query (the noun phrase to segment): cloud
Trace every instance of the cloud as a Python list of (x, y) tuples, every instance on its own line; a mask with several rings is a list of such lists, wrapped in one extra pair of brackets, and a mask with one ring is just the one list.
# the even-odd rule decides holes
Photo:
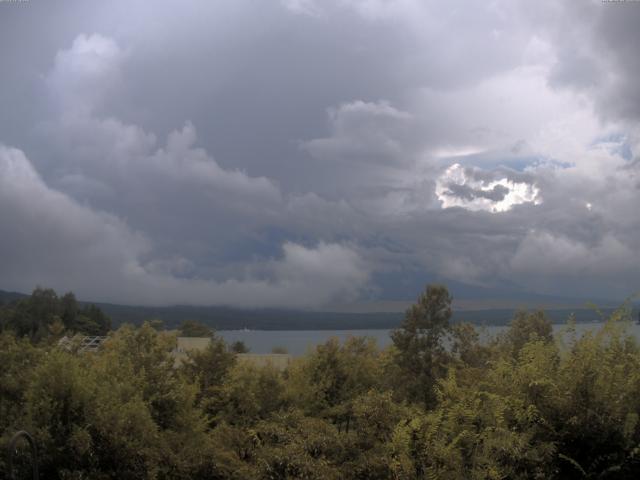
[(328, 110), (330, 131), (331, 135), (326, 138), (321, 138), (308, 141), (302, 144), (303, 149), (315, 157), (323, 160), (346, 161), (360, 161), (372, 163), (385, 163), (410, 160), (405, 157), (411, 138), (407, 133), (407, 129), (411, 128), (412, 117), (409, 113), (398, 110), (385, 101), (377, 102), (353, 101)]
[(316, 16), (320, 15), (320, 9), (316, 4), (314, 0), (281, 0), (283, 6), (290, 11), (294, 13), (312, 16)]
[(348, 246), (321, 242), (313, 248), (287, 242), (282, 246), (283, 256), (279, 259), (272, 259), (262, 263), (251, 265), (243, 276), (217, 281), (195, 278), (180, 278), (173, 275), (151, 275), (144, 268), (131, 280), (137, 288), (133, 298), (143, 299), (146, 304), (210, 304), (233, 306), (245, 308), (258, 307), (319, 308), (337, 302), (351, 301), (358, 297), (368, 282), (369, 274), (358, 254)]
[[(35, 171), (22, 151), (0, 145), (0, 218), (15, 226), (0, 237), (4, 277), (11, 278), (16, 288), (28, 291), (37, 284), (53, 285), (60, 290), (73, 289), (81, 298), (156, 304), (192, 303), (197, 304), (221, 304), (246, 307), (253, 306), (303, 307), (320, 306), (329, 302), (354, 298), (367, 283), (368, 274), (365, 264), (350, 246), (321, 242), (309, 248), (292, 242), (284, 242), (282, 258), (268, 260), (256, 265), (242, 278), (229, 279), (221, 282), (185, 276), (193, 267), (185, 258), (147, 259), (154, 243), (112, 215), (81, 206), (67, 196), (48, 187)], [(251, 273), (262, 273), (253, 277)]]
[(56, 94), (56, 99), (59, 103), (59, 108), (63, 109), (65, 113), (82, 114), (90, 113), (95, 109), (101, 107), (107, 96), (114, 89), (121, 85), (122, 79), (120, 68), (126, 56), (113, 39), (97, 34), (88, 35), (80, 34), (75, 39), (69, 49), (59, 51), (56, 56), (53, 69), (47, 78), (47, 84)]
[[(60, 52), (46, 81), (52, 96), (60, 100), (58, 117), (48, 123), (45, 129), (54, 146), (54, 158), (44, 165), (51, 182), (69, 192), (67, 196), (47, 186), (21, 151), (2, 147), (2, 180), (14, 189), (4, 189), (6, 207), (20, 205), (13, 214), (29, 235), (43, 240), (30, 245), (15, 238), (5, 238), (9, 244), (48, 255), (57, 250), (55, 268), (34, 259), (23, 272), (18, 265), (7, 271), (17, 288), (27, 290), (40, 283), (73, 289), (86, 298), (148, 303), (225, 303), (237, 306), (315, 306), (332, 300), (349, 298), (362, 288), (368, 277), (364, 264), (351, 248), (334, 243), (319, 242), (316, 247), (304, 247), (293, 242), (284, 242), (280, 261), (267, 253), (264, 258), (249, 260), (247, 265), (231, 271), (227, 268), (207, 279), (216, 263), (215, 257), (230, 239), (246, 235), (270, 220), (259, 218), (267, 214), (275, 222), (283, 205), (281, 193), (271, 181), (262, 177), (251, 177), (239, 170), (225, 170), (203, 149), (195, 146), (197, 139), (194, 126), (188, 121), (181, 129), (170, 132), (163, 146), (159, 145), (156, 136), (137, 126), (112, 117), (100, 117), (97, 107), (116, 81), (121, 78), (122, 55), (114, 40), (98, 35), (80, 35), (70, 49)], [(37, 231), (58, 217), (70, 224), (59, 226), (62, 233)], [(105, 211), (119, 212), (145, 233), (134, 233), (118, 216)], [(101, 272), (95, 282), (81, 282), (80, 278), (92, 271)], [(47, 222), (32, 226), (33, 210), (47, 218)], [(192, 259), (204, 255), (209, 256), (208, 261), (195, 263)], [(6, 248), (7, 258), (22, 258)], [(79, 241), (84, 248), (72, 246)], [(46, 248), (45, 241), (56, 246)]]
[(491, 176), (479, 170), (465, 169), (459, 164), (454, 164), (446, 170), (437, 182), (436, 194), (442, 203), (442, 208), (448, 208), (456, 206), (474, 210), (484, 210), (492, 212), (503, 212), (509, 210), (514, 206), (525, 203), (540, 203), (539, 190), (535, 185), (524, 181), (514, 181), (507, 176), (501, 177), (494, 172)]
[(538, 22), (543, 21), (547, 23), (544, 27), (555, 47), (556, 53), (556, 60), (550, 76), (550, 84), (555, 87), (571, 89), (587, 95), (594, 103), (601, 118), (609, 120), (638, 122), (640, 115), (639, 103), (640, 89), (636, 80), (640, 71), (640, 63), (634, 47), (638, 40), (638, 32), (634, 27), (640, 19), (640, 12), (630, 1), (625, 4), (591, 2), (585, 2), (579, 6), (569, 5), (557, 5), (543, 8), (553, 16), (540, 18), (530, 17), (528, 21)]
[[(264, 305), (318, 303), (341, 296), (391, 295), (401, 284), (417, 294), (426, 278), (465, 282), (479, 286), (508, 285), (550, 293), (625, 295), (640, 283), (640, 275), (620, 259), (640, 247), (640, 225), (635, 210), (640, 198), (638, 106), (637, 14), (633, 5), (511, 1), (481, 3), (404, 0), (351, 0), (262, 2), (221, 0), (213, 6), (185, 0), (179, 10), (169, 0), (158, 0), (150, 10), (143, 2), (68, 2), (63, 6), (36, 5), (13, 17), (0, 18), (0, 41), (5, 87), (0, 92), (0, 106), (13, 114), (0, 118), (1, 142), (19, 147), (29, 161), (4, 162), (5, 204), (1, 220), (31, 234), (11, 240), (9, 252), (24, 262), (37, 257), (44, 273), (1, 275), (6, 288), (30, 289), (30, 282), (100, 293), (102, 298), (139, 303), (173, 301)], [(35, 239), (52, 234), (31, 222), (35, 218), (58, 218), (68, 207), (76, 220), (64, 219), (51, 255)], [(16, 50), (10, 41), (23, 31), (40, 31)], [(27, 191), (38, 191), (52, 207), (34, 201)], [(87, 246), (94, 242), (105, 254), (104, 262)]]
[(502, 202), (510, 191), (508, 188), (500, 184), (497, 184), (492, 187), (485, 189), (477, 189), (464, 184), (452, 183), (448, 185), (448, 190), (443, 194), (450, 196), (457, 197), (467, 201), (472, 201), (477, 198), (483, 198), (496, 203)]
[(563, 288), (571, 292), (578, 292), (585, 288), (596, 291), (604, 280), (608, 283), (608, 291), (613, 291), (622, 296), (637, 293), (629, 290), (637, 282), (640, 265), (633, 249), (624, 243), (613, 234), (606, 234), (595, 244), (591, 245), (560, 235), (543, 232), (532, 231), (523, 239), (511, 261), (510, 266), (513, 270), (515, 276), (520, 277), (522, 282), (530, 286), (550, 290)]
[(112, 215), (97, 212), (79, 205), (67, 196), (46, 186), (22, 151), (0, 145), (0, 219), (15, 227), (8, 230), (0, 237), (4, 278), (12, 280), (14, 287), (27, 292), (37, 284), (53, 285), (65, 289), (76, 288), (95, 295), (103, 286), (110, 292), (114, 287), (114, 277), (136, 267), (138, 258), (149, 250), (149, 243), (144, 237), (133, 232), (121, 221)]
[[(43, 127), (50, 146), (41, 166), (47, 180), (59, 188), (63, 188), (78, 201), (87, 203), (95, 208), (121, 215), (149, 236), (163, 240), (154, 244), (157, 252), (204, 257), (209, 253), (209, 261), (197, 261), (202, 274), (215, 265), (215, 259), (231, 238), (247, 235), (274, 216), (282, 203), (281, 192), (272, 181), (264, 177), (252, 177), (240, 169), (223, 169), (206, 150), (197, 146), (197, 134), (193, 124), (187, 120), (182, 128), (170, 132), (161, 144), (156, 135), (135, 124), (127, 123), (117, 118), (100, 115), (92, 105), (93, 96), (81, 98), (85, 108), (76, 108), (76, 98), (65, 94), (67, 88), (90, 91), (96, 81), (108, 90), (110, 78), (121, 77), (121, 55), (101, 53), (105, 50), (110, 53), (121, 51), (112, 40), (98, 35), (82, 36), (75, 40), (71, 48), (58, 54), (56, 64), (47, 79), (51, 97), (64, 99), (60, 104), (60, 113)], [(86, 63), (99, 63), (99, 68), (82, 66)], [(106, 79), (99, 76), (99, 72), (110, 72)]]

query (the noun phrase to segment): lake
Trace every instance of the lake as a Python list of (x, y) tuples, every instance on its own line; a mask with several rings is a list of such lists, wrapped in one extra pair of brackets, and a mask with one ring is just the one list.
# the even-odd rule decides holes
[[(229, 343), (242, 340), (252, 353), (270, 353), (274, 347), (284, 347), (291, 355), (303, 355), (309, 350), (333, 337), (337, 338), (342, 342), (350, 336), (365, 336), (374, 338), (379, 347), (383, 348), (391, 344), (390, 329), (372, 329), (370, 330), (293, 330), (277, 331), (255, 330), (223, 330), (216, 332)], [(503, 326), (476, 326), (482, 338), (489, 338), (508, 328)], [(581, 323), (576, 325), (576, 332), (579, 334), (600, 328), (603, 323)], [(640, 340), (640, 324), (629, 324), (630, 332)], [(564, 324), (554, 324), (554, 333), (566, 327)]]

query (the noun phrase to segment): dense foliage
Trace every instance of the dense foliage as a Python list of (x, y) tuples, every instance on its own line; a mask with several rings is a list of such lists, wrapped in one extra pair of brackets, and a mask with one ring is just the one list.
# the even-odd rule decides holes
[[(370, 338), (351, 338), (342, 344), (333, 339), (293, 362), (283, 371), (242, 361), (214, 334), (210, 346), (177, 367), (171, 353), (176, 338), (147, 324), (139, 328), (124, 326), (111, 333), (99, 353), (82, 352), (68, 345), (61, 349), (55, 340), (68, 330), (82, 331), (65, 322), (59, 298), (39, 312), (47, 318), (60, 317), (64, 329), (15, 328), (17, 316), (2, 317), (5, 330), (0, 336), (0, 442), (5, 443), (14, 431), (24, 428), (33, 433), (41, 450), (41, 478), (88, 479), (546, 479), (637, 478), (640, 471), (640, 346), (628, 332), (628, 311), (621, 309), (599, 330), (578, 337), (570, 324), (555, 338), (543, 312), (518, 312), (507, 332), (483, 342), (473, 325), (451, 323), (450, 297), (445, 287), (431, 285), (406, 314), (405, 322), (392, 334), (393, 346), (381, 351)], [(10, 311), (34, 312), (42, 298), (33, 306), (11, 306)]]
[(38, 287), (32, 292), (31, 296), (25, 297), (6, 304), (0, 304), (0, 331), (11, 330), (19, 337), (27, 337), (34, 342), (52, 337), (56, 337), (63, 333), (79, 333), (87, 335), (106, 335), (111, 327), (111, 320), (96, 305), (90, 304), (81, 307), (72, 292), (59, 297), (53, 289), (45, 289)]

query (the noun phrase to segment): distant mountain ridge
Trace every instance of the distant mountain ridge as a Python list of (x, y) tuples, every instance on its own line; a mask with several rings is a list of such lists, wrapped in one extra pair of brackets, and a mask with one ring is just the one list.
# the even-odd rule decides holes
[[(396, 310), (380, 311), (310, 311), (279, 309), (243, 309), (220, 306), (191, 306), (181, 305), (157, 307), (120, 305), (108, 303), (78, 301), (82, 306), (92, 302), (111, 318), (114, 327), (127, 323), (138, 325), (147, 320), (157, 319), (162, 321), (167, 329), (177, 328), (183, 320), (197, 320), (217, 330), (253, 329), (258, 330), (318, 330), (385, 329), (398, 327), (404, 316), (404, 309), (411, 303), (407, 301), (405, 307), (399, 308), (401, 302), (397, 302)], [(453, 320), (457, 322), (462, 321), (482, 325), (505, 325), (509, 323), (515, 311), (522, 308), (535, 309), (545, 305), (514, 303), (510, 305), (500, 304), (494, 300), (493, 309), (489, 298), (486, 308), (459, 308), (454, 299), (454, 311)], [(554, 323), (564, 323), (573, 312), (577, 322), (594, 322), (601, 319), (597, 311), (584, 305), (571, 305), (568, 301), (564, 303), (559, 302), (555, 305), (550, 302), (545, 310), (547, 314)], [(16, 292), (8, 292), (0, 290), (0, 302), (6, 303), (28, 297), (28, 295)], [(607, 315), (614, 309), (613, 305), (599, 304), (602, 314)], [(474, 305), (469, 301), (468, 306)]]
[(17, 292), (15, 292), (0, 290), (0, 303), (6, 303), (28, 297), (30, 295)]

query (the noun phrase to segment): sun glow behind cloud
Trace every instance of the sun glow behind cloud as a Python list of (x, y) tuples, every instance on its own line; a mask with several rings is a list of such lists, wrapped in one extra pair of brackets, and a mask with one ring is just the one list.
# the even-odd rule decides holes
[(436, 195), (442, 203), (442, 208), (460, 207), (474, 211), (482, 210), (494, 213), (498, 213), (508, 211), (515, 205), (526, 203), (540, 204), (539, 190), (535, 185), (511, 180), (505, 177), (489, 181), (473, 178), (461, 164), (455, 163), (448, 168), (436, 181)]

